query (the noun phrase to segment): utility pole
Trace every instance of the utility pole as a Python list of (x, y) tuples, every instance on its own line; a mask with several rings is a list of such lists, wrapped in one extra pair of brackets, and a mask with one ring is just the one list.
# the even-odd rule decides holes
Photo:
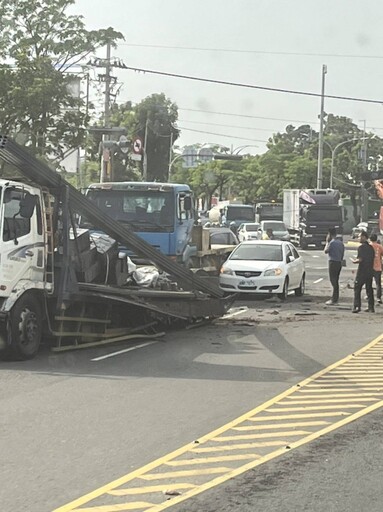
[(111, 75), (113, 68), (118, 68), (125, 69), (126, 67), (124, 63), (119, 59), (112, 59), (111, 54), (112, 43), (108, 40), (106, 51), (106, 59), (98, 58), (93, 59), (90, 63), (92, 66), (105, 69), (105, 74), (98, 74), (99, 81), (105, 83), (104, 119), (104, 124), (103, 128), (98, 130), (103, 132), (102, 141), (100, 146), (101, 158), (101, 164), (100, 183), (113, 180), (113, 148), (116, 143), (110, 140), (110, 134), (115, 134), (118, 130), (110, 126), (110, 103), (111, 97), (116, 95), (112, 95), (112, 87), (117, 84), (117, 78)]
[(317, 184), (317, 188), (321, 189), (323, 185), (323, 143), (324, 121), (324, 114), (325, 116), (324, 107), (325, 83), (325, 76), (327, 73), (327, 66), (323, 64), (322, 69), (322, 77), (321, 100), (320, 123), (318, 155)]
[[(360, 184), (361, 188), (361, 221), (368, 221), (368, 193), (364, 187), (363, 180)], [(362, 157), (363, 173), (367, 173), (367, 149), (366, 126), (366, 120), (363, 120), (363, 152)]]
[[(104, 125), (106, 129), (110, 127), (110, 97), (111, 75), (111, 44), (108, 40), (107, 47), (107, 54), (105, 64), (105, 91), (104, 114)], [(101, 167), (100, 182), (102, 183), (106, 181), (112, 181), (112, 153), (106, 143), (110, 138), (107, 132), (103, 134), (102, 141), (102, 148)]]
[(143, 181), (147, 181), (147, 146), (148, 132), (148, 128), (149, 120), (147, 116), (145, 127), (144, 145), (143, 150), (144, 150), (143, 157)]
[(168, 177), (167, 181), (170, 182), (171, 176), (171, 167), (173, 155), (172, 153), (173, 147), (173, 131), (171, 131), (170, 138), (169, 153), (168, 172)]

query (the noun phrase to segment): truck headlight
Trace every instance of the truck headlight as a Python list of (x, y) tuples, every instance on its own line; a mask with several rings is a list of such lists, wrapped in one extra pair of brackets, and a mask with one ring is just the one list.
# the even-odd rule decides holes
[(221, 274), (228, 275), (232, 275), (234, 274), (233, 270), (227, 267), (221, 267), (220, 272)]
[(283, 272), (284, 271), (280, 268), (277, 268), (273, 269), (267, 270), (264, 272), (264, 276), (280, 276)]

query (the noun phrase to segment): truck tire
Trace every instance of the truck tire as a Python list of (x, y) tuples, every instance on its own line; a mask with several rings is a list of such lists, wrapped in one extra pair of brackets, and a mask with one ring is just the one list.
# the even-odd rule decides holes
[(288, 287), (289, 281), (287, 276), (284, 283), (284, 284), (282, 293), (279, 293), (278, 295), (279, 299), (283, 301), (287, 299), (288, 293)]
[(11, 343), (8, 348), (8, 357), (18, 360), (25, 360), (32, 359), (37, 353), (40, 346), (42, 335), (42, 312), (40, 302), (37, 296), (32, 293), (25, 293), (16, 303), (11, 311), (10, 324)]
[(305, 289), (305, 274), (303, 274), (302, 277), (300, 284), (300, 286), (294, 290), (295, 294), (295, 296), (300, 297), (304, 295)]

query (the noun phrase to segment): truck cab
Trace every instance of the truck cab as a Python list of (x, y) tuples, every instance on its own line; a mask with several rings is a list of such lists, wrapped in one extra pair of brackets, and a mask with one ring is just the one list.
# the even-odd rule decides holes
[(17, 299), (22, 290), (33, 288), (44, 289), (45, 247), (44, 220), (42, 214), (42, 193), (39, 188), (13, 181), (0, 180), (0, 253), (1, 257), (0, 272), (0, 301), (4, 306), (4, 301)]
[(246, 223), (253, 223), (255, 220), (255, 210), (253, 205), (233, 204), (229, 204), (224, 206), (223, 210), (226, 220), (226, 226), (235, 226), (235, 232), (241, 224)]
[(273, 221), (283, 221), (283, 207), (282, 203), (268, 202), (261, 202), (256, 204), (256, 222), (260, 223), (267, 220)]
[[(130, 228), (143, 239), (164, 254), (173, 258), (180, 262), (186, 261), (193, 250), (191, 244), (192, 230), (194, 223), (194, 215), (192, 193), (188, 185), (150, 182), (119, 182), (117, 183), (106, 183), (90, 185), (86, 192), (87, 198), (93, 202), (107, 215)], [(98, 228), (89, 224), (86, 219), (82, 218), (79, 226), (96, 229)]]

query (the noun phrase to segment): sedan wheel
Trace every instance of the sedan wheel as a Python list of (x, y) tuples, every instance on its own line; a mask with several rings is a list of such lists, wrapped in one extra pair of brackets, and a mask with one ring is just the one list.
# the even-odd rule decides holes
[(295, 289), (295, 296), (300, 297), (304, 295), (305, 289), (305, 274), (303, 274), (302, 277), (299, 287)]
[(282, 301), (286, 300), (288, 293), (288, 278), (285, 279), (287, 280), (285, 280), (282, 293), (279, 293), (278, 296)]

